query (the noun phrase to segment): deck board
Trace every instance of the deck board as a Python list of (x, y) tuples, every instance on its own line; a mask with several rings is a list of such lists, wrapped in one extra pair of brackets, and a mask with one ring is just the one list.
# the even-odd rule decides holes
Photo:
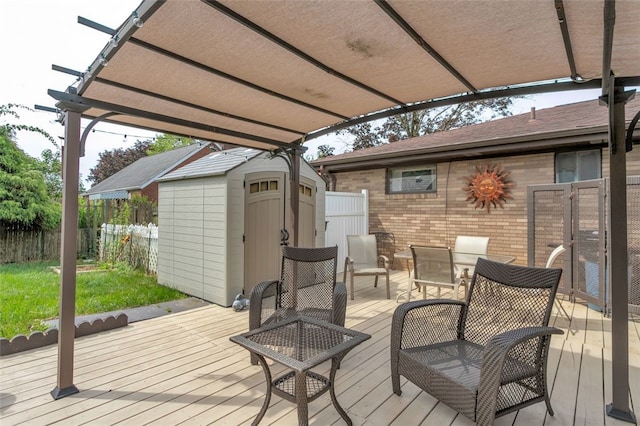
[[(262, 406), (266, 389), (262, 367), (250, 365), (247, 351), (229, 341), (229, 337), (248, 330), (248, 313), (213, 305), (132, 324), (126, 327), (76, 339), (74, 380), (81, 393), (54, 402), (49, 394), (56, 382), (57, 346), (50, 346), (0, 358), (0, 423), (4, 426), (21, 424), (108, 425), (231, 425), (250, 424)], [(395, 296), (406, 287), (406, 271), (397, 271), (391, 274), (391, 301), (385, 298), (384, 283), (374, 289), (371, 277), (357, 277), (355, 300), (348, 300), (346, 326), (373, 336), (346, 355), (337, 374), (336, 392), (338, 400), (356, 425), (405, 425), (409, 424), (465, 426), (473, 423), (401, 377), (402, 395), (393, 394), (390, 381), (389, 346), (391, 317), (396, 306)], [(550, 323), (566, 331), (564, 335), (552, 337), (548, 365), (548, 373), (554, 417), (548, 415), (543, 402), (495, 420), (497, 425), (626, 425), (605, 415), (605, 404), (611, 402), (611, 320), (581, 302), (573, 303), (561, 296), (561, 303), (571, 316), (570, 322), (555, 310)], [(640, 405), (640, 317), (632, 315), (629, 324), (631, 402), (637, 410)], [(274, 395), (262, 425), (297, 425), (297, 411), (294, 405)], [(319, 425), (343, 423), (327, 393), (309, 404), (310, 423)], [(327, 375), (331, 365), (327, 361), (315, 370)], [(271, 363), (273, 377), (285, 371), (280, 365)]]

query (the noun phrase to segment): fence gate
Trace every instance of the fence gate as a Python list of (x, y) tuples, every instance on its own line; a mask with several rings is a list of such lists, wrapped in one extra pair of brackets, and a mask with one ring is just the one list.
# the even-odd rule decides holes
[(605, 288), (606, 267), (600, 267), (605, 264), (606, 246), (604, 184), (604, 180), (589, 181), (572, 183), (573, 193), (572, 207), (573, 229), (573, 248), (572, 252), (573, 288), (575, 296), (588, 302), (592, 308), (607, 309), (607, 296)]
[(627, 209), (628, 221), (627, 236), (629, 271), (629, 311), (640, 315), (640, 176), (627, 177)]
[[(607, 218), (607, 197), (608, 179), (602, 179), (564, 184), (537, 185), (528, 187), (528, 200), (530, 208), (528, 214), (528, 264), (532, 266), (544, 266), (551, 250), (561, 242), (568, 249), (555, 266), (563, 266), (564, 271), (559, 291), (586, 301), (590, 308), (607, 312), (609, 308), (609, 290), (608, 286), (607, 249), (610, 243), (607, 238), (607, 223), (617, 218)], [(629, 312), (640, 313), (640, 176), (627, 177), (627, 206), (628, 222), (627, 226)]]
[(368, 191), (363, 189), (362, 193), (326, 192), (326, 197), (325, 218), (326, 222), (325, 243), (326, 247), (338, 245), (338, 272), (342, 272), (344, 268), (344, 260), (347, 254), (346, 247), (346, 235), (368, 234)]
[(554, 266), (564, 268), (558, 291), (572, 296), (572, 280), (571, 247), (566, 243), (572, 239), (571, 214), (571, 184), (555, 184), (551, 185), (537, 185), (528, 187), (528, 238), (528, 266), (544, 267), (552, 250), (562, 243), (568, 250), (559, 257)]

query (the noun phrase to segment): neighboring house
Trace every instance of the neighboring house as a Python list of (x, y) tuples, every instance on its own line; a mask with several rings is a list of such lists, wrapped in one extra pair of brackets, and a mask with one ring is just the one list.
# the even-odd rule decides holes
[[(310, 163), (329, 181), (329, 190), (347, 192), (369, 191), (369, 226), (371, 232), (381, 231), (394, 233), (397, 251), (406, 250), (408, 244), (445, 245), (453, 246), (456, 235), (490, 236), (489, 252), (515, 255), (517, 264), (527, 264), (528, 214), (527, 186), (600, 178), (609, 176), (608, 121), (607, 109), (595, 100), (540, 110), (461, 128), (319, 159)], [(493, 164), (505, 172), (514, 185), (507, 197), (499, 201), (504, 208), (491, 206), (490, 214), (485, 208), (474, 208), (476, 200), (467, 192), (469, 179), (476, 175), (476, 168), (482, 169)], [(634, 150), (627, 153), (627, 175), (640, 175), (640, 129), (636, 129)], [(627, 125), (640, 108), (640, 98), (627, 103)]]
[(299, 188), (291, 188), (289, 163), (273, 153), (246, 148), (238, 148), (210, 154), (161, 178), (159, 182), (158, 220), (159, 224), (158, 259), (158, 282), (186, 293), (225, 306), (230, 306), (237, 294), (244, 293), (248, 297), (254, 286), (263, 281), (280, 278), (281, 244), (293, 244), (292, 210), (290, 197), (293, 190), (299, 193), (299, 224), (298, 247), (323, 247), (325, 239), (325, 182), (306, 161), (301, 161)]
[[(94, 186), (82, 195), (90, 201), (103, 200), (127, 200), (136, 195), (144, 196), (151, 202), (155, 204), (158, 200), (158, 185), (157, 180), (168, 173), (211, 153), (209, 142), (199, 142), (191, 145), (165, 152), (141, 158), (113, 175)], [(146, 217), (142, 222), (148, 222), (150, 218)], [(108, 218), (103, 218), (103, 221), (108, 221)], [(140, 222), (138, 219), (133, 221)]]

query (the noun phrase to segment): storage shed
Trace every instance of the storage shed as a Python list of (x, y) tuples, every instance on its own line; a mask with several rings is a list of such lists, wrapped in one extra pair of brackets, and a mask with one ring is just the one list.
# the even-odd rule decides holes
[[(294, 240), (291, 234), (292, 213), (289, 200), (291, 192), (289, 165), (285, 159), (271, 153), (252, 149), (238, 148), (213, 153), (168, 174), (159, 180), (158, 220), (159, 230), (158, 259), (158, 282), (189, 294), (223, 306), (230, 306), (235, 296), (243, 292), (248, 295), (253, 287), (262, 280), (279, 278), (281, 244)], [(310, 165), (302, 160), (299, 189), (300, 200), (298, 245), (302, 247), (324, 247), (325, 199), (325, 182)]]

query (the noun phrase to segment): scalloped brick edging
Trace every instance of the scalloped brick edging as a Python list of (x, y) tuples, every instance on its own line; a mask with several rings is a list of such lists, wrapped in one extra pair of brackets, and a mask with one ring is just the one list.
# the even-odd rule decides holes
[[(55, 327), (43, 332), (38, 331), (32, 333), (28, 336), (22, 335), (18, 335), (9, 340), (5, 338), (0, 338), (0, 356), (12, 354), (57, 343), (59, 331)], [(126, 314), (120, 313), (117, 317), (109, 316), (104, 319), (99, 318), (91, 322), (85, 321), (75, 326), (75, 337), (80, 337), (112, 329), (123, 327), (128, 325), (128, 318)]]

